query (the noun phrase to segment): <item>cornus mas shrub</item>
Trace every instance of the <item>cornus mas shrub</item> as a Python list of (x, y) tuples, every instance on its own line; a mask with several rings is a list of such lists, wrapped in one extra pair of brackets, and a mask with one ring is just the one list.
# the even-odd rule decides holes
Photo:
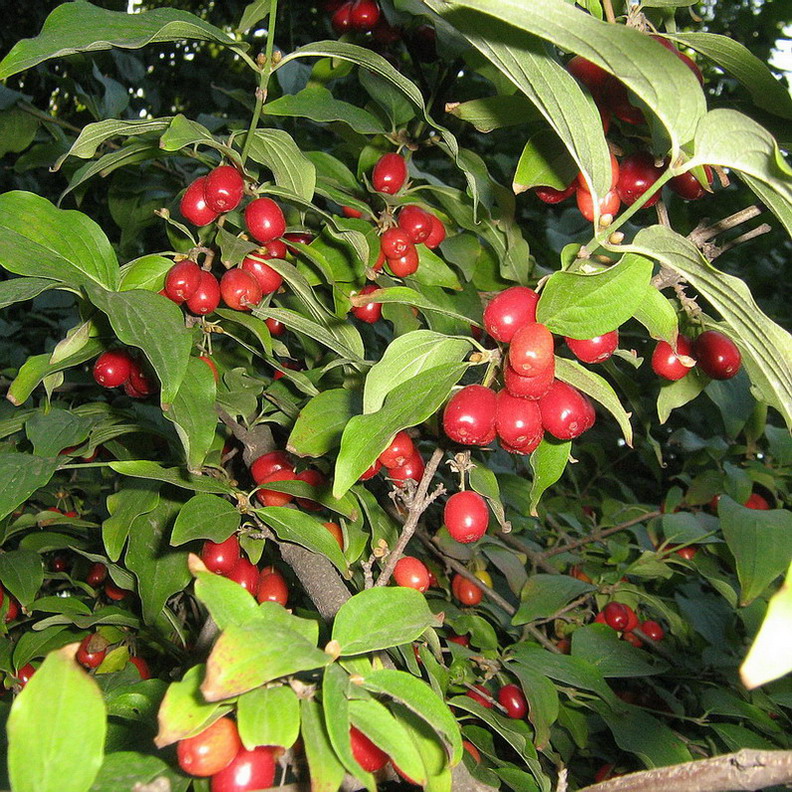
[(726, 272), (751, 255), (768, 267), (784, 256), (761, 248), (792, 228), (792, 172), (775, 137), (792, 116), (792, 99), (763, 62), (732, 38), (692, 29), (688, 4), (621, 8), (618, 3), (496, 0), (220, 4), (202, 16), (167, 7), (124, 14), (79, 0), (56, 5), (36, 36), (16, 42), (0, 61), (0, 144), (10, 189), (0, 194), (0, 246), (4, 406), (0, 412), (0, 668), (8, 749), (1, 787), (20, 792), (331, 790), (421, 787), (431, 791), (579, 789), (626, 774), (643, 790), (762, 788), (789, 782), (789, 590), (781, 584), (792, 559), (792, 518), (788, 512), (792, 373), (791, 337), (757, 303), (745, 279)]

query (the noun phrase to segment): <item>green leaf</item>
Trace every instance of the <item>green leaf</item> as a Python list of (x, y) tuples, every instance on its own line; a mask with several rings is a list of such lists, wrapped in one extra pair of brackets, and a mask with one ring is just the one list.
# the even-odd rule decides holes
[(314, 552), (326, 556), (342, 573), (347, 571), (347, 563), (337, 543), (330, 533), (323, 527), (320, 520), (301, 511), (285, 507), (276, 506), (256, 509), (256, 513), (266, 525), (272, 529), (281, 540), (296, 543)]
[(676, 312), (671, 302), (654, 286), (650, 285), (645, 289), (643, 298), (633, 314), (634, 318), (646, 328), (652, 338), (670, 343), (674, 342), (678, 333), (678, 321)]
[(170, 684), (159, 708), (158, 719), (159, 730), (155, 740), (157, 747), (162, 748), (185, 738), (198, 734), (228, 712), (230, 707), (221, 703), (204, 701), (200, 688), (206, 669), (204, 664), (192, 666), (184, 675), (181, 680)]
[(241, 158), (235, 150), (224, 144), (217, 141), (208, 129), (198, 122), (188, 119), (181, 113), (172, 119), (166, 131), (162, 136), (159, 143), (161, 149), (165, 151), (178, 151), (186, 147), (204, 145), (219, 151), (226, 157), (241, 165)]
[(576, 178), (579, 169), (563, 142), (552, 129), (541, 128), (533, 133), (526, 142), (516, 168), (512, 188), (514, 193), (518, 194), (537, 186), (549, 186), (558, 190), (563, 190)]
[(441, 738), (446, 747), (451, 763), (455, 764), (461, 759), (462, 749), (459, 725), (446, 704), (432, 689), (428, 684), (406, 672), (387, 669), (380, 669), (365, 675), (362, 686), (373, 693), (386, 695), (400, 703), (427, 722)]
[(222, 630), (233, 624), (241, 624), (259, 618), (259, 610), (254, 597), (247, 590), (231, 579), (212, 573), (204, 571), (195, 572), (195, 595), (205, 605), (218, 628)]
[(75, 53), (105, 50), (115, 47), (136, 49), (151, 43), (190, 39), (214, 42), (238, 49), (246, 49), (248, 45), (234, 40), (221, 30), (187, 12), (164, 8), (133, 14), (106, 10), (81, 0), (57, 6), (47, 18), (39, 36), (19, 41), (0, 63), (0, 79), (5, 79), (53, 57), (61, 57)]
[(44, 458), (25, 453), (11, 452), (0, 454), (0, 518), (8, 515), (37, 490), (48, 483), (58, 467), (59, 460), (52, 458)]
[(445, 111), (473, 125), (478, 132), (487, 133), (500, 128), (536, 121), (542, 119), (535, 106), (527, 97), (520, 95), (498, 95), (457, 103), (448, 103)]
[(545, 437), (531, 456), (530, 461), (533, 477), (530, 496), (531, 516), (537, 516), (536, 507), (545, 491), (559, 480), (565, 469), (570, 456), (571, 446), (571, 441), (560, 441)]
[(519, 681), (529, 706), (528, 718), (535, 730), (535, 742), (537, 749), (541, 750), (548, 744), (550, 737), (550, 728), (558, 718), (559, 712), (559, 696), (555, 686), (547, 677), (523, 664), (512, 663), (507, 665), (508, 670), (515, 674)]
[(174, 401), (185, 377), (190, 358), (192, 339), (191, 333), (185, 326), (181, 309), (171, 301), (161, 295), (142, 290), (112, 292), (96, 287), (88, 287), (87, 291), (92, 302), (107, 315), (115, 334), (122, 343), (139, 348), (143, 351), (154, 369), (161, 384), (161, 399), (164, 410)]
[(123, 475), (139, 478), (157, 480), (174, 485), (178, 487), (199, 492), (211, 493), (220, 495), (233, 493), (233, 489), (229, 484), (208, 476), (195, 476), (180, 468), (165, 468), (154, 462), (142, 460), (136, 461), (117, 461), (108, 463), (110, 468)]
[(4, 308), (15, 303), (31, 300), (46, 290), (56, 288), (58, 284), (49, 279), (33, 277), (19, 277), (9, 279), (0, 283), (0, 309)]
[(125, 557), (125, 565), (137, 578), (139, 595), (142, 603), (143, 617), (146, 624), (153, 624), (159, 617), (168, 598), (186, 587), (191, 577), (187, 565), (187, 553), (173, 550), (168, 547), (167, 538), (176, 512), (176, 504), (161, 499), (156, 508), (136, 518), (131, 527), (128, 547)]
[(605, 678), (639, 677), (657, 674), (667, 669), (666, 664), (651, 664), (647, 659), (650, 655), (620, 639), (616, 631), (606, 625), (592, 624), (580, 627), (572, 633), (572, 656), (578, 656), (596, 666)]
[(316, 85), (311, 85), (295, 94), (286, 95), (265, 104), (263, 108), (263, 115), (305, 118), (317, 124), (341, 122), (360, 134), (385, 134), (386, 130), (380, 121), (368, 111), (343, 101), (337, 100), (326, 88)]
[(81, 416), (61, 408), (53, 408), (49, 413), (38, 412), (26, 421), (25, 430), (28, 440), (33, 444), (33, 451), (36, 455), (44, 457), (55, 457), (65, 448), (83, 443), (86, 439), (92, 423), (87, 417)]
[(429, 627), (438, 622), (429, 609), (424, 596), (416, 590), (403, 587), (388, 587), (380, 586), (359, 592), (342, 605), (335, 618), (332, 635), (333, 640), (339, 641), (341, 655), (353, 655), (385, 649), (414, 641)]
[(240, 33), (245, 33), (254, 26), (262, 22), (268, 18), (271, 5), (271, 0), (252, 0), (244, 9), (240, 22), (236, 30)]
[(262, 129), (255, 133), (249, 151), (250, 158), (266, 166), (272, 171), (276, 184), (294, 193), (306, 201), (312, 201), (316, 185), (316, 173), (314, 164), (304, 155), (291, 136), (286, 131), (275, 129)]
[(327, 728), (322, 712), (316, 699), (306, 699), (301, 700), (301, 730), (311, 781), (312, 792), (337, 792), (341, 785), (345, 774), (344, 767), (339, 761), (328, 737)]
[(361, 297), (361, 304), (371, 302), (404, 304), (428, 311), (437, 313), (457, 319), (468, 325), (479, 323), (476, 319), (449, 308), (427, 297), (414, 289), (406, 287), (392, 287), (381, 289)]
[(522, 625), (538, 619), (551, 617), (574, 599), (584, 593), (597, 590), (594, 586), (567, 575), (537, 574), (530, 577), (520, 593), (521, 604), (517, 612), (512, 619), (512, 625)]
[(575, 387), (598, 402), (612, 414), (621, 428), (627, 446), (632, 446), (633, 440), (633, 432), (629, 421), (631, 414), (626, 412), (622, 406), (612, 386), (601, 376), (587, 369), (578, 362), (556, 357), (556, 378)]
[(21, 107), (12, 107), (0, 111), (0, 159), (10, 152), (15, 153), (25, 151), (34, 139), (39, 125), (39, 120)]
[(300, 723), (300, 701), (294, 691), (288, 686), (254, 689), (239, 697), (237, 704), (237, 722), (240, 736), (245, 747), (249, 750), (261, 745), (292, 746), (299, 735)]
[(301, 457), (322, 457), (340, 444), (344, 428), (351, 417), (360, 411), (360, 395), (358, 391), (337, 388), (324, 391), (314, 397), (302, 408), (292, 429), (287, 445), (287, 450)]
[(182, 506), (173, 527), (170, 544), (176, 546), (195, 540), (210, 540), (217, 543), (227, 540), (239, 527), (242, 516), (229, 501), (211, 494), (200, 494), (195, 496)]
[[(581, 102), (564, 106), (570, 97), (558, 69), (543, 71), (536, 66), (524, 76), (517, 71), (527, 57), (523, 54), (537, 48), (519, 30), (550, 42), (565, 51), (581, 55), (619, 79), (651, 108), (669, 134), (674, 152), (693, 137), (698, 120), (706, 111), (706, 103), (698, 81), (689, 68), (661, 45), (644, 34), (623, 25), (613, 25), (581, 12), (574, 5), (550, 0), (533, 0), (528, 8), (522, 0), (461, 0), (449, 9), (441, 0), (428, 0), (427, 5), (464, 33), (505, 74), (532, 99), (526, 87), (545, 96), (546, 107), (538, 105), (552, 126), (563, 122), (567, 127), (590, 126), (601, 132), (600, 118), (589, 121), (587, 114), (575, 115)], [(610, 172), (609, 167), (605, 170), (592, 173), (598, 193), (605, 193)], [(594, 157), (575, 159), (585, 165), (582, 169), (588, 172)], [(459, 7), (464, 6), (487, 16), (483, 18)], [(482, 31), (486, 31), (487, 43), (478, 39)], [(597, 164), (600, 168), (604, 165), (598, 152)], [(540, 87), (530, 86), (531, 79)], [(515, 78), (515, 73), (523, 79), (519, 82)]]
[(12, 191), (0, 195), (0, 265), (14, 274), (39, 276), (61, 282), (75, 288), (82, 286), (96, 286), (115, 289), (118, 282), (118, 266), (115, 254), (103, 231), (94, 221), (78, 211), (58, 209), (46, 199), (31, 193), (20, 191)]
[(391, 342), (378, 362), (370, 369), (365, 382), (363, 400), (363, 410), (365, 414), (376, 412), (381, 408), (388, 394), (401, 384), (412, 380), (424, 371), (446, 364), (457, 363), (463, 359), (472, 346), (470, 339), (448, 337), (430, 330), (416, 330), (398, 337)]
[(707, 384), (707, 377), (695, 368), (682, 379), (672, 382), (663, 382), (658, 393), (657, 406), (658, 419), (661, 424), (665, 423), (673, 410), (686, 404), (694, 399), (703, 391)]
[(462, 287), (457, 276), (451, 267), (433, 251), (422, 245), (418, 248), (419, 258), (419, 266), (416, 272), (410, 277), (410, 281), (427, 286), (433, 286), (456, 290), (461, 290)]
[(0, 583), (8, 590), (25, 606), (29, 605), (34, 599), (43, 582), (44, 572), (40, 554), (28, 549), (17, 549), (0, 554)]
[(160, 485), (150, 481), (140, 480), (126, 481), (123, 487), (116, 492), (109, 494), (107, 498), (107, 509), (110, 515), (102, 524), (102, 536), (105, 548), (111, 561), (118, 561), (134, 521), (139, 516), (153, 510), (158, 505)]
[(789, 629), (789, 625), (792, 621), (792, 564), (787, 572), (786, 582), (771, 598), (761, 627), (740, 669), (741, 679), (746, 688), (750, 690), (775, 680), (792, 671), (792, 633)]
[(191, 780), (178, 774), (163, 760), (156, 756), (132, 751), (116, 751), (107, 755), (89, 792), (116, 792), (120, 789), (132, 789), (138, 784), (141, 788), (150, 787), (160, 779), (167, 779), (169, 792), (186, 792)]
[(95, 779), (103, 760), (106, 729), (106, 713), (101, 691), (95, 682), (73, 659), (78, 645), (72, 644), (49, 655), (14, 701), (7, 724), (8, 742), (8, 769), (11, 786), (15, 792), (86, 792)]
[(200, 473), (205, 458), (213, 442), (218, 419), (214, 407), (216, 395), (216, 385), (213, 372), (204, 360), (194, 357), (189, 357), (186, 372), (169, 410), (165, 414), (174, 424), (184, 449), (188, 468), (193, 473)]
[(173, 260), (159, 255), (152, 254), (143, 256), (127, 263), (120, 268), (120, 278), (119, 291), (126, 291), (136, 289), (144, 289), (157, 292), (164, 288), (164, 283), (167, 272), (173, 267)]
[(792, 119), (792, 100), (786, 87), (774, 75), (765, 62), (756, 57), (742, 44), (724, 35), (702, 32), (691, 32), (667, 36), (672, 40), (690, 47), (705, 56), (734, 77), (747, 88), (755, 105), (781, 118)]
[(230, 624), (216, 641), (207, 662), (207, 673), (200, 690), (207, 701), (215, 701), (233, 697), (246, 692), (278, 678), (323, 667), (332, 661), (331, 656), (319, 650), (296, 631), (272, 624), (253, 622), (245, 625)]
[(461, 377), (467, 368), (467, 363), (451, 363), (424, 370), (408, 382), (404, 382), (387, 394), (383, 407), (377, 412), (366, 415), (354, 416), (348, 423), (343, 433), (340, 452), (336, 463), (333, 494), (340, 498), (374, 462), (398, 431), (417, 425), (428, 419), (447, 399), (453, 386)]
[(506, 523), (506, 519), (503, 505), (501, 499), (499, 484), (495, 474), (488, 468), (483, 465), (479, 464), (473, 466), (469, 473), (469, 484), (470, 488), (481, 495), (486, 498), (500, 525), (502, 526)]
[(773, 322), (760, 310), (747, 286), (742, 280), (719, 271), (710, 264), (690, 241), (669, 229), (658, 225), (641, 230), (636, 236), (633, 245), (640, 252), (657, 260), (684, 277), (696, 291), (705, 297), (726, 323), (730, 337), (739, 347), (752, 384), (759, 389), (764, 400), (780, 412), (788, 426), (792, 428), (792, 340), (787, 332)]
[(737, 573), (741, 588), (740, 600), (743, 606), (749, 604), (758, 596), (779, 576), (785, 572), (792, 561), (792, 513), (783, 509), (764, 511), (746, 508), (736, 503), (726, 495), (720, 495), (718, 506), (721, 528), (726, 542), (736, 561)]
[(578, 339), (588, 339), (602, 335), (616, 329), (633, 315), (644, 299), (652, 275), (653, 265), (652, 261), (642, 256), (627, 254), (615, 265), (602, 272), (588, 274), (559, 271), (552, 274), (543, 288), (537, 307), (537, 321), (544, 324), (554, 333)]

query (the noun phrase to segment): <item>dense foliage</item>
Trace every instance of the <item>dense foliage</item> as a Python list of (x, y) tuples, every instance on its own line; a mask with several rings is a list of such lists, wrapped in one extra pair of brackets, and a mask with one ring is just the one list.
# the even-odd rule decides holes
[[(0, 616), (8, 779), (13, 792), (98, 792), (131, 788), (236, 792), (309, 781), (315, 791), (414, 783), (430, 790), (583, 788), (611, 777), (749, 749), (789, 749), (790, 592), (781, 582), (791, 563), (792, 359), (785, 266), (792, 226), (792, 171), (786, 159), (792, 98), (765, 64), (790, 5), (712, 4), (651, 0), (640, 7), (607, 0), (427, 0), (298, 2), (148, 3), (129, 15), (125, 4), (74, 1), (50, 9), (31, 2), (0, 33), (0, 152), (4, 191), (0, 196), (0, 368), (7, 402), (0, 409)], [(789, 781), (767, 753), (760, 787)], [(670, 775), (646, 782), (671, 789)]]

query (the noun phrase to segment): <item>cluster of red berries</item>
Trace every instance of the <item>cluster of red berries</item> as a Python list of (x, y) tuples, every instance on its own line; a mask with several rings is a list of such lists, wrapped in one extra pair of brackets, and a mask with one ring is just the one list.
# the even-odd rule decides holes
[[(451, 584), (451, 588), (452, 594), (459, 603), (467, 607), (472, 607), (477, 605), (482, 601), (484, 590), (474, 582), (457, 572), (452, 579)], [(487, 571), (481, 570), (473, 573), (482, 583), (488, 587), (492, 588), (492, 581), (491, 577)]]
[(235, 721), (228, 717), (222, 717), (195, 736), (180, 740), (177, 745), (177, 759), (182, 770), (193, 776), (211, 779), (210, 784), (211, 792), (241, 792), (269, 788), (273, 785), (276, 771), (276, 760), (283, 750), (276, 746), (259, 746), (248, 751), (242, 744)]
[(722, 333), (714, 330), (707, 330), (693, 340), (683, 335), (678, 335), (676, 352), (666, 341), (659, 341), (653, 352), (651, 363), (653, 371), (659, 376), (672, 381), (678, 380), (686, 376), (693, 367), (697, 367), (712, 379), (721, 380), (730, 379), (737, 374), (741, 366), (741, 354), (735, 343)]
[(181, 214), (190, 222), (197, 226), (203, 226), (215, 221), (221, 214), (235, 209), (241, 201), (244, 193), (244, 180), (236, 168), (229, 165), (223, 165), (215, 168), (207, 175), (196, 179), (189, 185), (182, 198), (180, 205)]
[(156, 381), (145, 374), (139, 360), (128, 349), (113, 349), (102, 353), (95, 362), (93, 369), (94, 380), (100, 385), (108, 389), (123, 386), (125, 394), (133, 398), (142, 399), (156, 392), (158, 388)]
[(339, 35), (352, 31), (365, 32), (372, 32), (377, 28), (381, 21), (387, 24), (382, 15), (380, 7), (376, 0), (326, 0), (323, 4), (323, 8), (326, 12), (331, 14), (331, 24), (335, 32)]
[(120, 601), (126, 598), (130, 592), (115, 585), (112, 580), (108, 578), (108, 571), (106, 565), (100, 562), (96, 562), (91, 565), (86, 575), (85, 582), (93, 588), (97, 588), (103, 584), (103, 590), (106, 597), (112, 601)]
[(387, 478), (402, 483), (408, 480), (419, 482), (423, 476), (425, 466), (423, 458), (406, 431), (400, 431), (394, 437), (388, 446), (379, 456), (372, 466), (361, 475), (360, 480), (365, 481), (372, 478), (385, 468), (387, 472)]
[[(504, 290), (490, 302), (484, 313), (485, 328), (493, 338), (508, 345), (508, 360), (503, 369), (504, 388), (498, 392), (481, 385), (466, 386), (456, 393), (446, 406), (443, 417), (444, 430), (450, 439), (465, 445), (488, 445), (497, 436), (502, 447), (510, 453), (529, 454), (538, 446), (546, 432), (561, 440), (574, 439), (594, 425), (595, 411), (588, 398), (574, 387), (555, 379), (554, 337), (546, 326), (536, 321), (537, 292), (529, 288), (517, 286)], [(588, 340), (565, 339), (571, 351), (583, 362), (598, 363), (610, 357), (618, 344), (618, 332), (613, 332)]]
[[(110, 643), (101, 633), (92, 633), (84, 637), (80, 643), (75, 656), (76, 661), (85, 668), (90, 670), (98, 668), (105, 659)], [(130, 656), (129, 661), (138, 670), (141, 680), (151, 679), (151, 674), (148, 664), (145, 659), (139, 656)]]
[(637, 647), (642, 647), (643, 641), (633, 632), (637, 627), (647, 637), (656, 642), (662, 641), (665, 636), (665, 631), (659, 623), (653, 620), (640, 622), (634, 610), (628, 606), (618, 602), (612, 601), (607, 604), (603, 610), (596, 615), (594, 622), (605, 624), (622, 634), (622, 639)]
[[(504, 709), (508, 717), (515, 719), (523, 719), (528, 711), (528, 704), (522, 689), (517, 685), (510, 683), (502, 686), (498, 691), (497, 701)], [(482, 706), (486, 708), (492, 708), (495, 700), (486, 685), (478, 684), (468, 690), (467, 695)]]

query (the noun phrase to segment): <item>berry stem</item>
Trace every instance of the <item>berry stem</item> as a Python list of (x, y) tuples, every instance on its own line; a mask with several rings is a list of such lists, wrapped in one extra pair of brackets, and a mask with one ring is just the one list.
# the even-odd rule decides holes
[(260, 71), (259, 84), (255, 93), (256, 101), (249, 128), (246, 135), (241, 154), (241, 165), (244, 167), (261, 114), (262, 109), (267, 97), (269, 80), (272, 73), (273, 56), (278, 0), (270, 0), (270, 6), (268, 23), (268, 31), (264, 61)]
[(613, 6), (611, 0), (602, 0), (602, 4), (605, 14), (608, 23), (615, 23), (616, 21)]

